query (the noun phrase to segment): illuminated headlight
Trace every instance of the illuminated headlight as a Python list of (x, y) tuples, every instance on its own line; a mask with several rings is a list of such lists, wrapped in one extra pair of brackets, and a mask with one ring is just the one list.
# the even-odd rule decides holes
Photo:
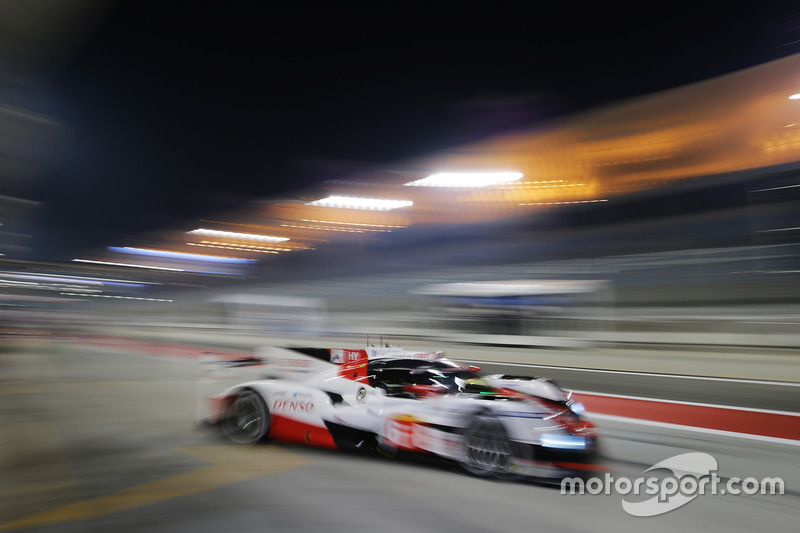
[(548, 433), (541, 434), (540, 442), (543, 447), (553, 448), (574, 449), (583, 449), (587, 447), (586, 439), (580, 436)]
[(575, 414), (580, 415), (586, 412), (586, 409), (583, 403), (579, 402), (576, 401), (576, 402), (571, 403), (570, 408)]

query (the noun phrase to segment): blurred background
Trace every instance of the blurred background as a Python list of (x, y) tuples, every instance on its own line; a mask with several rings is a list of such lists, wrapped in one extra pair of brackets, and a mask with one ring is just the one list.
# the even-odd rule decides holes
[[(172, 3), (88, 0), (8, 0), (0, 3), (0, 334), (5, 388), (95, 375), (96, 361), (49, 359), (85, 341), (154, 347), (157, 341), (242, 350), (269, 343), (362, 345), (367, 336), (382, 336), (395, 342), (447, 348), (449, 353), (483, 361), (794, 383), (800, 382), (800, 253), (800, 12), (792, 2), (772, 1), (737, 7), (719, 4), (549, 6), (502, 3), (450, 6), (419, 3)], [(96, 374), (99, 381), (127, 379), (190, 381), (183, 369), (126, 359)], [(694, 398), (666, 385), (654, 393), (692, 401), (735, 402), (737, 388)], [(751, 407), (797, 411), (797, 400), (784, 393)], [(37, 431), (10, 426), (4, 444), (33, 441)], [(7, 519), (21, 517), (24, 506), (9, 511)], [(630, 383), (628, 394), (651, 387)], [(47, 507), (34, 498), (30, 510)]]
[(588, 8), (571, 14), (560, 8), (535, 8), (519, 18), (501, 9), (485, 18), (482, 10), (377, 9), (362, 5), (298, 8), (245, 2), (221, 14), (209, 4), (166, 9), (148, 3), (70, 1), (4, 4), (2, 94), (2, 314), (7, 328), (67, 325), (113, 321), (291, 333), (419, 335), (510, 334), (504, 341), (526, 345), (639, 342), (788, 348), (796, 345), (798, 286), (797, 162), (800, 116), (796, 70), (796, 13), (780, 1), (740, 10), (702, 9), (688, 17), (680, 7), (657, 13), (625, 7)]

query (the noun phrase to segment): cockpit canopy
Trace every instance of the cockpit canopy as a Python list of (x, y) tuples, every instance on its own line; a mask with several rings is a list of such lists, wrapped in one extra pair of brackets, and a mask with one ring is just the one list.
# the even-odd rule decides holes
[(453, 394), (457, 393), (478, 394), (494, 394), (494, 389), (470, 367), (447, 359), (440, 359), (433, 361), (406, 359), (385, 359), (369, 361), (368, 374), (371, 385), (384, 390), (390, 395), (431, 394)]

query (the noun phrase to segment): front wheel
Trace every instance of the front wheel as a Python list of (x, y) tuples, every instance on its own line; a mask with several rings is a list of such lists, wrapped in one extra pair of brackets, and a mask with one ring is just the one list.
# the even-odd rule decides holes
[(247, 389), (238, 394), (229, 407), (225, 416), (222, 421), (222, 429), (224, 434), (236, 443), (245, 444), (254, 444), (262, 440), (268, 435), (271, 423), (269, 411), (263, 399), (257, 392)]

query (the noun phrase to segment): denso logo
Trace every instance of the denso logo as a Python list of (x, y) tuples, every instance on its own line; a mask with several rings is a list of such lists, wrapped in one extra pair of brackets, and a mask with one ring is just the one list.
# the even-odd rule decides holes
[(287, 411), (309, 413), (314, 410), (314, 402), (307, 400), (295, 400), (281, 399), (275, 401), (272, 408), (276, 410)]

